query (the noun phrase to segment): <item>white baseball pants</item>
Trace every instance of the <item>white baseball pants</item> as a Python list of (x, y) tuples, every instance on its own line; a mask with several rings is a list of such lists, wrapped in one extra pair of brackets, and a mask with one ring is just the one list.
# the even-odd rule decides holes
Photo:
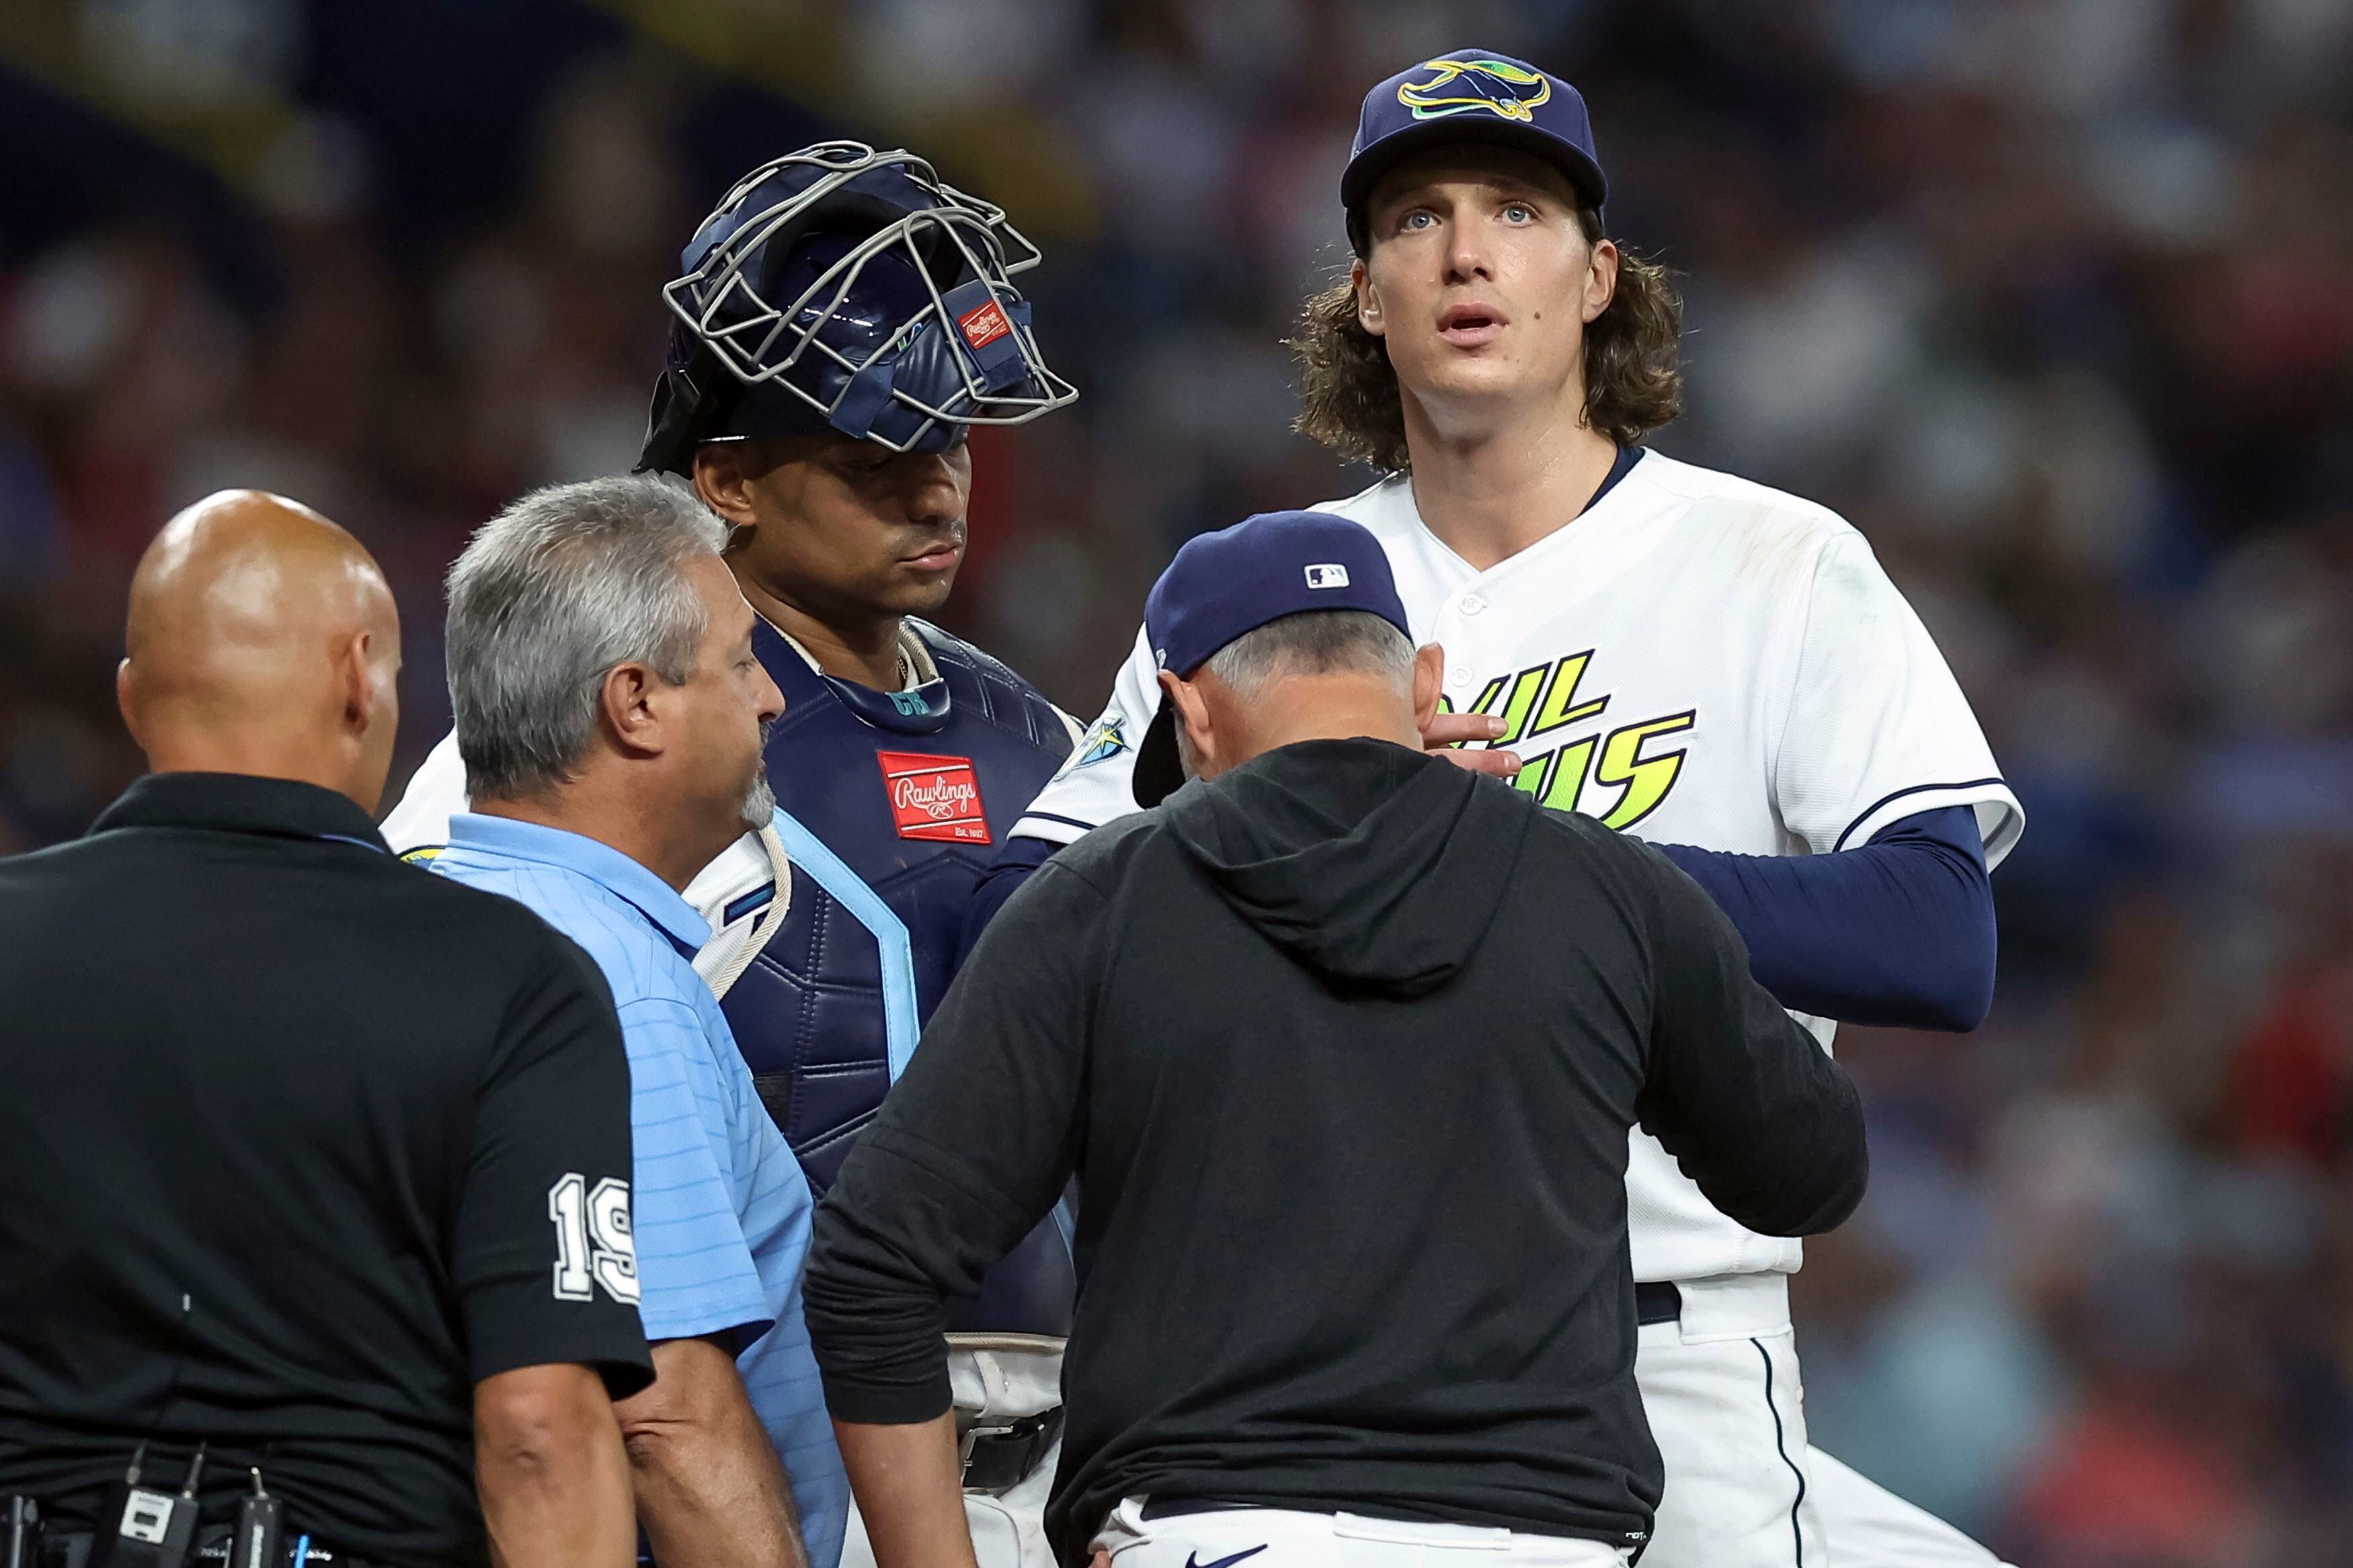
[[(950, 1355), (951, 1393), (958, 1412), (987, 1417), (1019, 1418), (1059, 1405), (1061, 1355), (1058, 1342), (1022, 1336), (952, 1335)], [(997, 1494), (965, 1492), (964, 1501), (979, 1568), (1055, 1568), (1044, 1534), (1043, 1515), (1059, 1460), (1060, 1440), (1016, 1486)], [(873, 1551), (853, 1498), (847, 1522), (840, 1568), (875, 1568)]]
[(1624, 1568), (1630, 1553), (1603, 1542), (1472, 1526), (1412, 1523), (1356, 1516), (1249, 1508), (1145, 1520), (1141, 1498), (1128, 1498), (1113, 1510), (1093, 1542), (1098, 1551), (1109, 1551), (1113, 1568)]
[(1997, 1558), (1957, 1530), (1864, 1478), (1807, 1442), (1801, 1380), (1788, 1318), (1786, 1275), (1743, 1275), (1682, 1284), (1683, 1318), (1641, 1329), (1636, 1370), (1649, 1421), (1664, 1462), (1665, 1488), (1651, 1543), (1640, 1568), (2000, 1568)]

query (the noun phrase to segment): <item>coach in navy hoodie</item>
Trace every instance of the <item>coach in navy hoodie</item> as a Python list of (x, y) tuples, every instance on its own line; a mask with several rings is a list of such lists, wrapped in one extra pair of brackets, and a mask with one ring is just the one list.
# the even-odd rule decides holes
[(1047, 1529), (1063, 1563), (1113, 1546), (1125, 1563), (1329, 1558), (1335, 1534), (1366, 1562), (1479, 1544), (1512, 1563), (1614, 1564), (1646, 1540), (1662, 1479), (1632, 1373), (1638, 1321), (1623, 1188), (1628, 1128), (1639, 1120), (1726, 1215), (1765, 1234), (1810, 1235), (1840, 1224), (1861, 1198), (1867, 1169), (1861, 1108), (1845, 1075), (1751, 978), (1739, 937), (1702, 891), (1652, 849), (1421, 752), (1416, 718), (1437, 700), (1440, 650), (1413, 650), (1382, 551), (1357, 525), (1322, 513), (1268, 514), (1187, 544), (1154, 590), (1145, 615), (1189, 784), (1159, 807), (1095, 832), (1050, 860), (991, 925), (819, 1214), (806, 1293), (809, 1325), (860, 1506), (882, 1565), (970, 1563), (943, 1335), (947, 1298), (968, 1293), (1077, 1176), (1079, 1301), (1063, 1373), (1069, 1423)]

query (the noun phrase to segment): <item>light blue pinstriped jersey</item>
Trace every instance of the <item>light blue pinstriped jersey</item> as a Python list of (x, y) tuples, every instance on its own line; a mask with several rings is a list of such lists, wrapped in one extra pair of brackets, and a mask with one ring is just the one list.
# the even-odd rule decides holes
[(804, 1174), (761, 1102), (718, 1003), (689, 961), (711, 933), (704, 921), (672, 889), (619, 851), (579, 835), (502, 817), (464, 813), (450, 819), (448, 847), (429, 863), (436, 873), (520, 900), (579, 944), (596, 961), (613, 992), (626, 1040), (632, 1084), (633, 1223), (645, 1334), (651, 1341), (736, 1331), (739, 1369), (754, 1408), (777, 1447), (792, 1483), (812, 1568), (836, 1568), (849, 1497), (804, 1323), (799, 1280), (810, 1236), (811, 1198)]

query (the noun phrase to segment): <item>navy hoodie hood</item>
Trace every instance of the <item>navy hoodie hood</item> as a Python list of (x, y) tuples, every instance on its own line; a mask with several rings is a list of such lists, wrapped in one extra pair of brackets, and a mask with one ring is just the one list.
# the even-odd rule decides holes
[(1264, 754), (1214, 780), (1189, 784), (1163, 807), (1171, 835), (1237, 912), (1293, 958), (1335, 985), (1409, 999), (1441, 988), (1464, 966), (1491, 925), (1536, 805), (1531, 797), (1440, 759), (1379, 740), (1302, 742)]

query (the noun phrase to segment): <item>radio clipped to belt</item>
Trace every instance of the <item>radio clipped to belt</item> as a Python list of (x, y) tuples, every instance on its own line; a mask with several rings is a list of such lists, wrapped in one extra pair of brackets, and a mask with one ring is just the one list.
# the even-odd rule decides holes
[(236, 1529), (228, 1544), (227, 1560), (230, 1568), (277, 1568), (281, 1560), (282, 1506), (279, 1499), (267, 1493), (259, 1468), (251, 1468), (252, 1494), (241, 1500)]
[(183, 1568), (194, 1548), (198, 1510), (196, 1489), (205, 1465), (206, 1447), (199, 1442), (179, 1492), (174, 1495), (140, 1485), (147, 1446), (142, 1442), (136, 1449), (122, 1480), (109, 1489), (90, 1558), (90, 1568)]
[(206, 1450), (200, 1442), (179, 1491), (166, 1492), (141, 1485), (147, 1445), (139, 1446), (121, 1479), (106, 1488), (97, 1531), (45, 1526), (36, 1499), (8, 1496), (0, 1523), (0, 1568), (184, 1568), (187, 1564), (223, 1564), (225, 1568), (305, 1568), (339, 1563), (338, 1555), (302, 1534), (290, 1545), (286, 1541), (282, 1500), (268, 1491), (259, 1468), (250, 1468), (251, 1492), (240, 1500), (233, 1531), (215, 1525), (198, 1535), (198, 1492)]

